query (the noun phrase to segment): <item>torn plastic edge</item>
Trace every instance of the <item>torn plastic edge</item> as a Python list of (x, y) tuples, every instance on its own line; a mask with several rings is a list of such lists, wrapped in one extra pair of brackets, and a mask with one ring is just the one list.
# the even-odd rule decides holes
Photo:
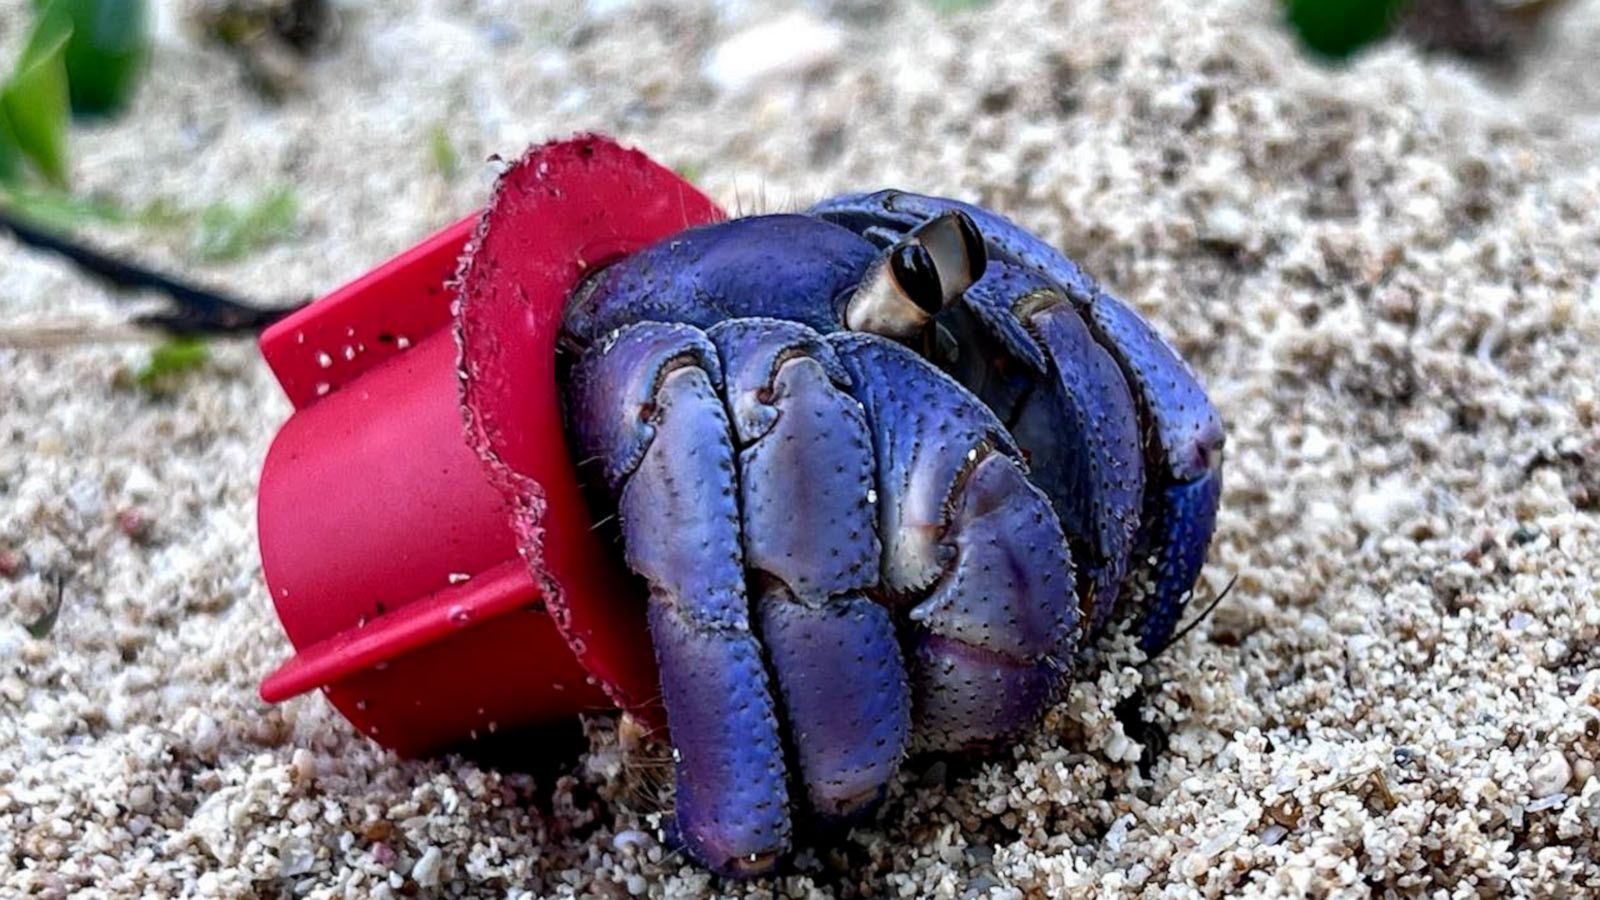
[[(653, 655), (643, 623), (642, 597), (612, 553), (601, 547), (586, 521), (588, 512), (569, 460), (555, 466), (529, 450), (547, 433), (563, 434), (554, 376), (556, 341), (566, 297), (587, 272), (690, 227), (724, 219), (726, 214), (692, 185), (642, 153), (593, 133), (532, 148), (501, 175), (484, 215), (470, 241), (455, 283), (460, 296), (455, 327), (468, 440), (512, 510), (512, 526), (534, 579), (545, 582), (546, 607), (575, 656), (616, 705), (658, 726), (661, 722)], [(494, 403), (508, 382), (531, 388), (510, 416)], [(539, 254), (518, 254), (516, 244), (538, 236)], [(512, 264), (524, 267), (510, 286), (503, 268)], [(495, 256), (500, 242), (512, 244), (505, 260)], [(567, 602), (567, 593), (585, 598), (580, 608)]]

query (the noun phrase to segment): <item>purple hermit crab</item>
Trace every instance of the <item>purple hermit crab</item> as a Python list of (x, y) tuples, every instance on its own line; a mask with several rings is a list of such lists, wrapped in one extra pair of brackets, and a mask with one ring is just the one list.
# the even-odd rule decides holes
[(847, 820), (871, 810), (910, 749), (961, 751), (998, 747), (1035, 722), (1055, 694), (1077, 650), (1124, 607), (1147, 651), (1167, 643), (1207, 553), (1219, 500), (1224, 433), (1219, 417), (1190, 369), (1144, 320), (1041, 240), (994, 212), (956, 201), (887, 190), (832, 198), (799, 215), (751, 216), (687, 230), (594, 274), (573, 293), (564, 318), (562, 375), (571, 444), (584, 472), (616, 514), (627, 566), (649, 585), (648, 612), (676, 764), (678, 834), (693, 857), (719, 873), (752, 876), (772, 869), (789, 849), (792, 806), (825, 821)]

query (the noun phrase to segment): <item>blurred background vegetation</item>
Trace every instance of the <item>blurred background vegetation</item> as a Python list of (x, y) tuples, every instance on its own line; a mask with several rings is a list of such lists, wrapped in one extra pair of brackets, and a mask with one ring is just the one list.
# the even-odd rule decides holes
[[(114, 287), (170, 294), (178, 311), (134, 320), (173, 335), (175, 342), (155, 347), (144, 386), (205, 360), (204, 334), (259, 328), (301, 301), (261, 305), (217, 294), (172, 273), (150, 271), (134, 261), (108, 257), (74, 237), (90, 225), (182, 236), (190, 260), (199, 265), (236, 260), (297, 234), (301, 204), (291, 184), (258, 186), (253, 196), (197, 197), (151, 202), (137, 209), (75, 190), (70, 181), (70, 136), (74, 122), (90, 124), (128, 113), (152, 54), (152, 10), (145, 0), (31, 0), (31, 18), (13, 59), (0, 62), (0, 186), (0, 226), (26, 243), (62, 254)], [(1281, 18), (1308, 54), (1334, 67), (1384, 40), (1405, 40), (1427, 50), (1454, 54), (1490, 68), (1512, 66), (1556, 0), (1261, 0), (1281, 6)], [(330, 0), (190, 0), (163, 8), (181, 10), (186, 30), (236, 59), (241, 77), (265, 104), (291, 103), (311, 69), (306, 63), (337, 40), (340, 28), (339, 8)], [(454, 177), (461, 168), (460, 154), (442, 122), (429, 131), (426, 149), (441, 177)], [(941, 14), (983, 8), (989, 0), (921, 0)]]

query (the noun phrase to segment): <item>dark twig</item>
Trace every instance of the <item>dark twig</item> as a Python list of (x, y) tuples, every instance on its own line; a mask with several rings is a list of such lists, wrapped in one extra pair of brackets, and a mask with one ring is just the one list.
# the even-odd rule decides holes
[(1173, 634), (1171, 638), (1146, 658), (1144, 665), (1150, 664), (1189, 634), (1193, 629), (1206, 620), (1225, 597), (1231, 592), (1239, 577), (1235, 573), (1224, 587), (1193, 620)]
[(247, 333), (259, 331), (298, 308), (301, 304), (277, 308), (264, 308), (132, 263), (119, 260), (67, 237), (61, 236), (19, 219), (8, 211), (0, 208), (0, 230), (9, 231), (20, 243), (63, 256), (83, 271), (119, 288), (152, 290), (164, 293), (175, 302), (176, 311), (146, 314), (136, 317), (135, 323), (183, 335)]

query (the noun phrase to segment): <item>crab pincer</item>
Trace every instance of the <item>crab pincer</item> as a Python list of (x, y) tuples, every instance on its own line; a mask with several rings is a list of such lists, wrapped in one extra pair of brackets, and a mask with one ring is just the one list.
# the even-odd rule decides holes
[(1151, 328), (1041, 241), (996, 214), (961, 202), (887, 192), (835, 198), (802, 215), (753, 216), (687, 230), (590, 275), (572, 295), (564, 319), (566, 411), (574, 451), (617, 515), (624, 562), (648, 587), (648, 615), (676, 763), (678, 832), (691, 855), (722, 874), (769, 872), (788, 850), (793, 815), (844, 822), (872, 809), (910, 748), (966, 751), (1000, 747), (1034, 722), (1053, 699), (1081, 641), (1107, 624), (1131, 581), (1148, 581), (1139, 629), (1147, 649), (1166, 642), (1206, 555), (1220, 489), (1221, 423), (1189, 369)]
[[(1142, 464), (1144, 484), (1133, 556), (1147, 564), (1129, 576), (1148, 587), (1148, 600), (1138, 612), (1141, 647), (1151, 652), (1166, 644), (1192, 591), (1212, 535), (1221, 491), (1221, 470), (1225, 435), (1220, 418), (1190, 367), (1148, 323), (1124, 303), (1108, 293), (1062, 253), (1007, 218), (973, 204), (893, 190), (845, 195), (819, 203), (810, 213), (881, 241), (893, 240), (937, 216), (960, 213), (983, 235), (989, 256), (1014, 273), (1031, 273), (1070, 301), (1098, 345), (1114, 359), (1132, 395), (1143, 460), (1129, 460), (1125, 449), (1128, 415), (1120, 398), (1101, 386), (1099, 402), (1092, 401), (1093, 387), (1079, 393), (1078, 403), (1101, 414), (1119, 432), (1117, 453), (1123, 484), (1105, 485), (1104, 508), (1094, 514), (1101, 527), (1113, 519), (1121, 530), (1130, 519), (1126, 501), (1135, 481), (1129, 463)], [(1010, 297), (1014, 316), (1033, 319), (1033, 335), (1048, 340), (1026, 298), (1036, 295), (1032, 288), (988, 295), (981, 289), (967, 292), (966, 301), (1002, 342), (1026, 359), (1038, 360), (1009, 323), (996, 326)], [(1073, 355), (1069, 346), (1051, 356), (1058, 371), (1095, 364), (1093, 353)], [(1103, 534), (1099, 541), (1103, 560), (1115, 570), (1123, 540)], [(1060, 485), (1045, 487), (1060, 504), (1070, 489)], [(1096, 628), (1105, 621), (1103, 611), (1093, 617)], [(1064, 525), (1075, 518), (1069, 511), (1062, 514)], [(1101, 376), (1085, 376), (1103, 385)]]

